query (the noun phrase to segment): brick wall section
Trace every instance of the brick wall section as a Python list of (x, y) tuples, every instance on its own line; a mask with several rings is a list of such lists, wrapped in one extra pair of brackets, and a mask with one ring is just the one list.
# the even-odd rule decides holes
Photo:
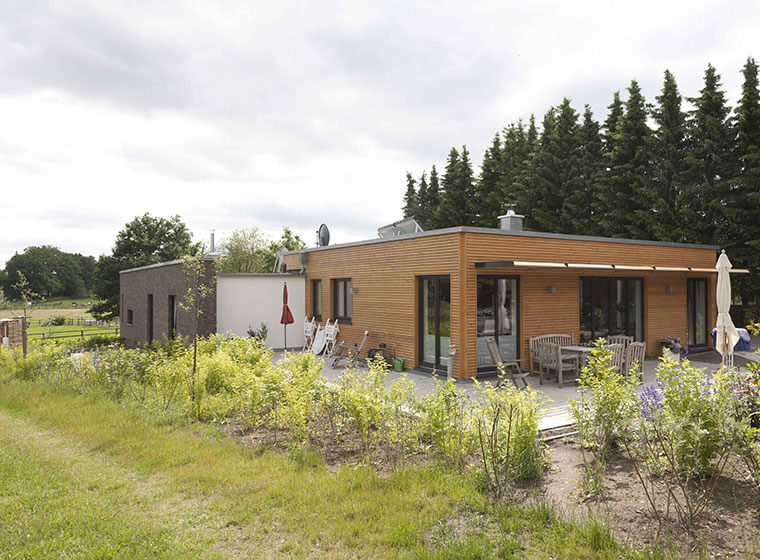
[(21, 345), (23, 341), (23, 335), (22, 322), (19, 320), (12, 320), (8, 321), (0, 321), (0, 341), (3, 337), (7, 337), (9, 345)]
[[(188, 284), (181, 260), (157, 265), (124, 271), (120, 275), (120, 312), (121, 334), (129, 342), (148, 343), (148, 295), (153, 294), (153, 339), (160, 341), (169, 334), (169, 296), (174, 294), (176, 303), (176, 331), (184, 336), (190, 336), (192, 332), (192, 314), (183, 310), (180, 304), (188, 288)], [(199, 335), (206, 336), (216, 331), (216, 297), (215, 293), (216, 279), (215, 263), (211, 260), (207, 260), (204, 282), (214, 285), (214, 292), (202, 302), (198, 328)], [(132, 313), (132, 324), (127, 322), (130, 309)]]

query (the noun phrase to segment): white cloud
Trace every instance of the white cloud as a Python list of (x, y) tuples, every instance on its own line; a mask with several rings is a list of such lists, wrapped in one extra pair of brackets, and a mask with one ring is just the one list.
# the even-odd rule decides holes
[(649, 101), (658, 93), (665, 68), (674, 72), (683, 95), (696, 96), (708, 61), (717, 67), (733, 103), (741, 83), (740, 68), (753, 51), (760, 6), (743, 2), (522, 2), (366, 2), (238, 2), (52, 3), (32, 1), (0, 5), (0, 182), (3, 230), (15, 232), (0, 237), (0, 263), (29, 244), (53, 243), (66, 250), (94, 254), (109, 252), (117, 231), (137, 214), (180, 215), (200, 239), (213, 227), (219, 232), (257, 225), (274, 237), (285, 224), (311, 239), (320, 221), (330, 224), (335, 242), (373, 236), (375, 227), (399, 218), (405, 173), (443, 165), (449, 146), (467, 144), (476, 164), (495, 131), (534, 112), (539, 120), (548, 107), (569, 96), (578, 110), (587, 102), (602, 121), (613, 93), (638, 78)]

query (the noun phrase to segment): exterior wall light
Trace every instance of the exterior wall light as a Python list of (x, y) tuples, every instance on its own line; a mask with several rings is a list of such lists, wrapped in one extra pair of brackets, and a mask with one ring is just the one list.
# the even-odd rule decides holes
[(668, 284), (665, 288), (665, 292), (668, 293), (673, 293), (673, 287), (669, 285)]
[(557, 290), (555, 286), (549, 286), (547, 289), (547, 293), (551, 294), (555, 294)]

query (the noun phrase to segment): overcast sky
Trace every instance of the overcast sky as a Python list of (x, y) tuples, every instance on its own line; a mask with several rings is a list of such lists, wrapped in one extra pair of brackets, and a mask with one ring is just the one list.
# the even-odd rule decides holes
[(258, 226), (273, 237), (287, 224), (312, 244), (319, 223), (328, 223), (334, 243), (375, 237), (377, 227), (400, 218), (406, 170), (418, 173), (436, 163), (442, 169), (450, 146), (467, 144), (477, 165), (496, 130), (534, 112), (539, 120), (548, 108), (569, 96), (579, 113), (588, 102), (601, 122), (614, 92), (638, 79), (649, 102), (659, 93), (664, 69), (674, 72), (683, 96), (696, 96), (708, 61), (717, 67), (732, 105), (739, 96), (742, 64), (760, 48), (760, 3), (756, 1), (620, 2), (326, 2), (182, 1), (140, 2), (0, 0), (0, 263), (29, 245), (52, 244), (63, 250), (95, 255), (110, 252), (117, 232), (136, 215), (180, 216), (200, 240), (213, 228), (219, 237), (235, 229)]

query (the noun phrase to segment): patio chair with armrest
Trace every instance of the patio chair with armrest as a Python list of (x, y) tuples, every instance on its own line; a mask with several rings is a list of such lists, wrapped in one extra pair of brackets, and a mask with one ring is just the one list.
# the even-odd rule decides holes
[[(530, 375), (530, 372), (522, 372), (517, 361), (513, 361), (505, 362), (502, 357), (496, 339), (492, 336), (487, 336), (485, 340), (491, 358), (499, 370), (505, 374), (518, 389), (522, 390), (527, 388), (528, 384), (525, 378)], [(504, 381), (502, 380), (499, 385)]]
[(529, 369), (530, 373), (540, 373), (540, 362), (538, 354), (538, 345), (541, 343), (550, 343), (557, 344), (561, 346), (570, 346), (574, 344), (572, 335), (564, 334), (547, 334), (545, 335), (540, 335), (529, 339), (529, 348), (530, 360)]
[(628, 345), (626, 352), (625, 368), (627, 373), (631, 373), (632, 368), (637, 368), (639, 379), (643, 381), (643, 366), (645, 355), (645, 342), (633, 342)]
[(560, 344), (546, 342), (542, 342), (538, 344), (538, 357), (540, 365), (540, 373), (539, 382), (543, 385), (544, 374), (548, 371), (555, 371), (557, 375), (559, 388), (563, 388), (563, 376), (564, 372), (571, 372), (578, 376), (579, 372), (579, 355), (573, 355), (563, 354)]
[(613, 335), (606, 337), (608, 344), (622, 344), (625, 350), (627, 349), (628, 345), (634, 341), (634, 337), (625, 335)]
[(606, 346), (612, 353), (613, 357), (612, 364), (615, 370), (622, 375), (624, 374), (625, 360), (626, 355), (625, 348), (623, 344), (610, 344)]
[(365, 330), (361, 342), (357, 345), (352, 345), (342, 341), (336, 345), (334, 353), (332, 355), (332, 360), (331, 365), (333, 368), (338, 367), (341, 361), (348, 360), (347, 367), (355, 365), (359, 355), (361, 352), (369, 336), (369, 331)]

